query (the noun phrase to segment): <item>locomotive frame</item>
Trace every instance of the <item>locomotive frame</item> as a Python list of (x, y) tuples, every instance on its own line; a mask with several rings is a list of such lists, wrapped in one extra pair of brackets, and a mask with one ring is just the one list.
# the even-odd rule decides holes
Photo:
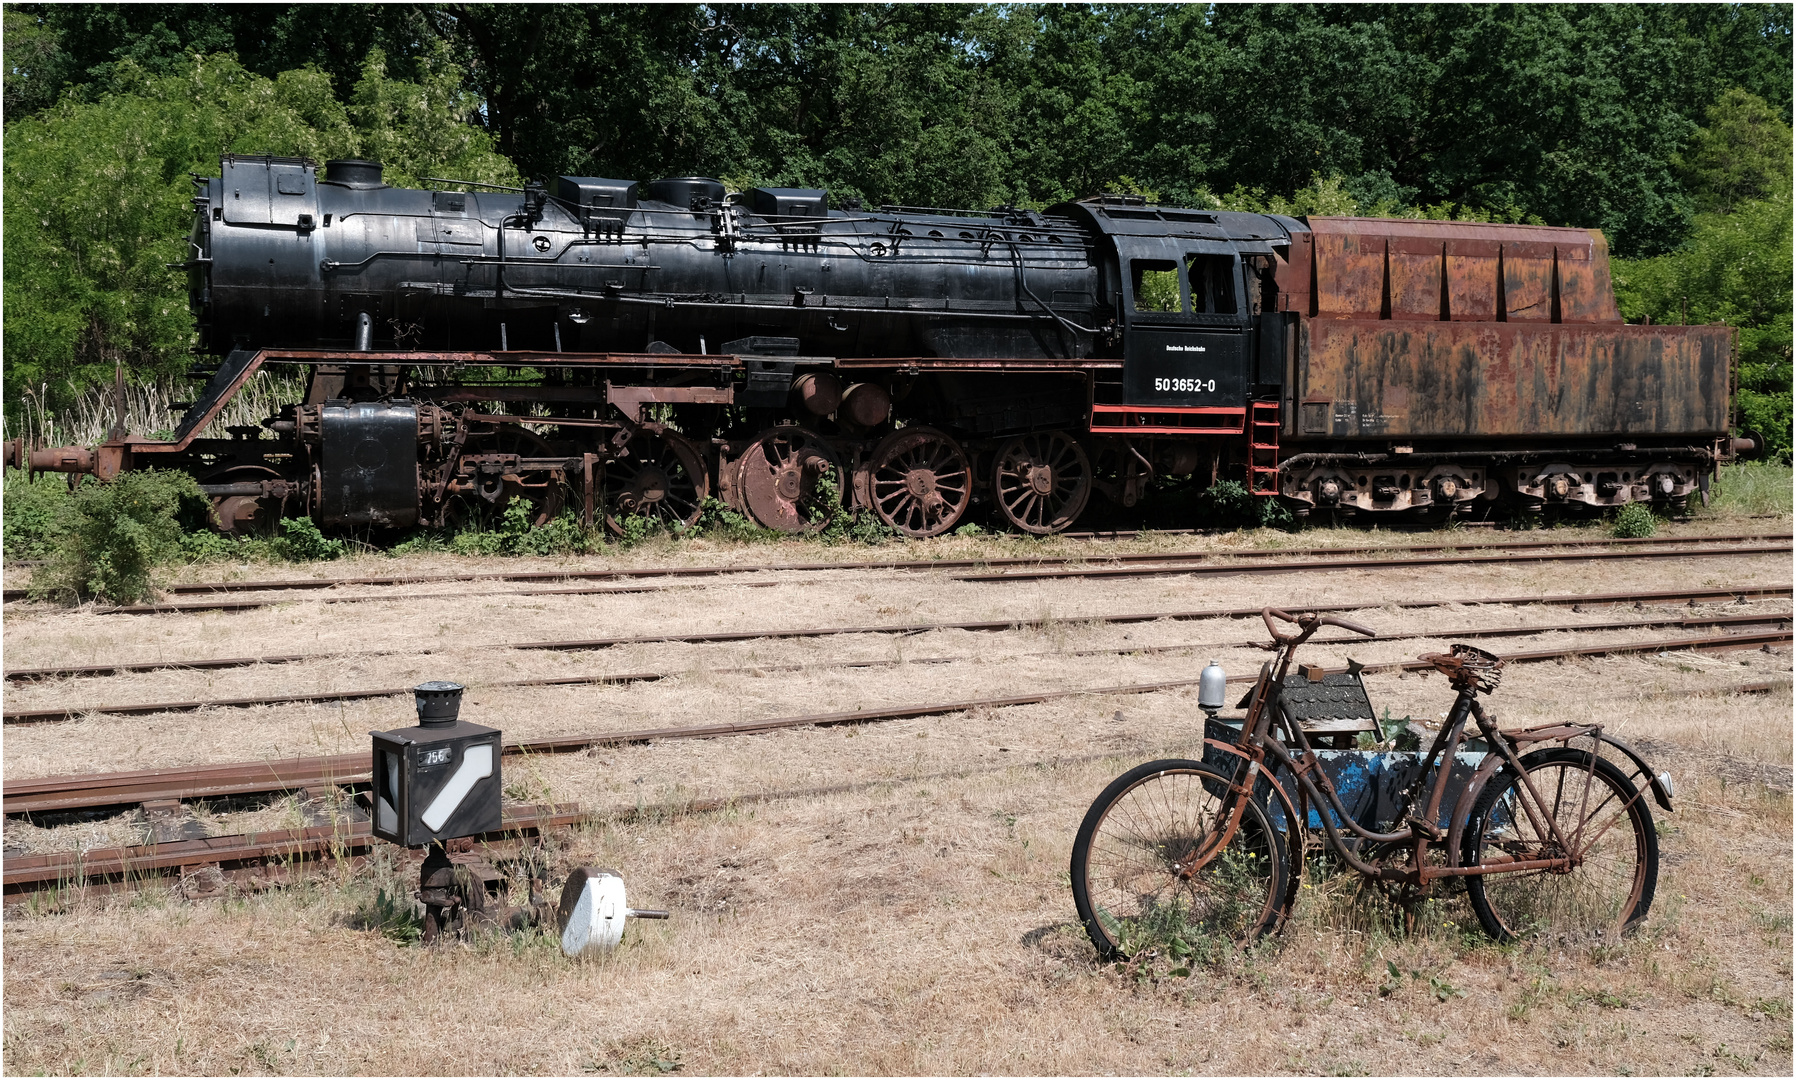
[[(528, 499), (539, 522), (570, 506), (616, 530), (633, 514), (690, 526), (712, 495), (780, 532), (814, 532), (846, 501), (912, 537), (942, 534), (986, 502), (1005, 526), (1043, 535), (1072, 527), (1095, 494), (1132, 507), (1159, 476), (1204, 486), (1227, 477), (1303, 516), (1314, 510), (1377, 520), (1475, 514), (1501, 498), (1528, 508), (1685, 503), (1743, 443), (1730, 438), (1732, 349), (1727, 327), (1625, 326), (1614, 307), (1604, 238), (1593, 230), (1461, 223), (1275, 216), (1150, 206), (1138, 198), (1104, 197), (1037, 210), (831, 209), (826, 191), (767, 188), (734, 194), (704, 177), (636, 183), (572, 176), (518, 190), (390, 189), (376, 163), (231, 156), (199, 187), (188, 275), (204, 351), (223, 355), (170, 441), (118, 435), (96, 448), (8, 449), (9, 462), (104, 477), (149, 464), (193, 472), (225, 532), (257, 529), (300, 512), (333, 529), (445, 526), (472, 508)], [(225, 439), (198, 437), (258, 370), (303, 365), (306, 399)]]

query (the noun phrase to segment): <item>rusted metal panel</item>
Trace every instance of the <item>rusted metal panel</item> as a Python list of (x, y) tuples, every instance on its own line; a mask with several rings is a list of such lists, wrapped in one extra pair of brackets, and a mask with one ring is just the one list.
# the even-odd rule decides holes
[(1510, 322), (1554, 322), (1554, 288), (1555, 248), (1551, 242), (1507, 242), (1502, 245), (1501, 262), (1504, 319)]
[(1385, 269), (1385, 236), (1376, 234), (1366, 235), (1355, 228), (1316, 232), (1314, 244), (1316, 313), (1320, 317), (1377, 318), (1381, 312)]
[(1503, 437), (1720, 434), (1727, 428), (1729, 335), (1726, 327), (1609, 326), (1600, 328), (1511, 323), (1395, 323), (1379, 320), (1316, 319), (1309, 322), (1306, 353), (1298, 359), (1297, 397), (1318, 422), (1326, 415), (1329, 436), (1337, 438), (1436, 437), (1480, 436)]
[[(1310, 218), (1315, 259), (1310, 314), (1320, 318), (1378, 318), (1407, 321), (1501, 322), (1620, 322), (1610, 288), (1607, 247), (1599, 231), (1522, 225), (1383, 219)], [(1290, 273), (1281, 275), (1280, 286), (1299, 286), (1297, 267), (1302, 244), (1293, 244)]]
[(1498, 308), (1496, 286), (1500, 255), (1500, 245), (1494, 241), (1474, 238), (1449, 240), (1445, 246), (1446, 274), (1448, 285), (1448, 316), (1451, 321), (1468, 322), (1487, 322), (1496, 320)]
[(1292, 242), (1286, 259), (1275, 266), (1275, 280), (1278, 292), (1278, 310), (1310, 315), (1315, 313), (1312, 304), (1313, 254), (1313, 235), (1308, 232), (1294, 232)]
[(1397, 320), (1420, 320), (1435, 321), (1443, 318), (1443, 292), (1445, 277), (1443, 272), (1444, 242), (1433, 238), (1394, 237), (1388, 242), (1389, 318)]
[(1565, 245), (1556, 248), (1559, 289), (1560, 321), (1567, 323), (1619, 323), (1621, 318), (1613, 293), (1607, 242), (1599, 230), (1590, 230), (1593, 244), (1588, 248)]

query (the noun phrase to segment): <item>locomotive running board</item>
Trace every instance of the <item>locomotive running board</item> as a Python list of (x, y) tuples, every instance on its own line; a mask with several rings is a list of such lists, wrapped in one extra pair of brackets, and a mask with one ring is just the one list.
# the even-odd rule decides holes
[(1246, 431), (1247, 408), (1241, 407), (1146, 407), (1119, 405), (1092, 404), (1089, 431), (1098, 434), (1224, 434), (1241, 435)]

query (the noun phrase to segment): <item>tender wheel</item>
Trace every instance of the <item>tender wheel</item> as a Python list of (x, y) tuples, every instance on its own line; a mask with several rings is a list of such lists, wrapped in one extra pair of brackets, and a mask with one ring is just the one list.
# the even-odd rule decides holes
[(1474, 875), (1466, 878), (1469, 898), (1485, 930), (1500, 942), (1539, 934), (1571, 942), (1613, 940), (1647, 917), (1656, 887), (1658, 850), (1646, 794), (1636, 789), (1616, 766), (1580, 750), (1561, 748), (1534, 752), (1520, 759), (1530, 783), (1544, 805), (1537, 805), (1518, 775), (1508, 767), (1493, 778), (1472, 809), (1461, 854), (1465, 866), (1485, 866), (1565, 855), (1552, 837), (1549, 817), (1573, 848), (1571, 868), (1563, 871), (1548, 869)]
[(940, 535), (956, 525), (971, 502), (972, 472), (966, 455), (956, 441), (944, 433), (925, 427), (910, 427), (890, 435), (874, 450), (869, 466), (873, 509), (883, 522), (905, 535), (922, 538)]
[(763, 433), (737, 463), (739, 493), (745, 508), (764, 527), (790, 533), (814, 533), (824, 528), (840, 508), (843, 476), (834, 452), (817, 434), (800, 427), (779, 427)]
[(1041, 536), (1068, 529), (1087, 505), (1092, 486), (1092, 467), (1083, 449), (1067, 434), (1058, 431), (1023, 435), (1006, 442), (996, 454), (993, 478), (994, 495), (1005, 518), (1018, 528)]
[(686, 439), (671, 433), (661, 436), (641, 433), (628, 442), (629, 456), (606, 463), (604, 475), (604, 502), (607, 526), (615, 533), (622, 534), (624, 520), (631, 517), (649, 518), (670, 530), (696, 525), (709, 492), (708, 476), (700, 453)]
[(1077, 834), (1072, 852), (1071, 879), (1077, 911), (1095, 947), (1104, 959), (1126, 958), (1146, 948), (1199, 949), (1203, 938), (1248, 942), (1276, 926), (1283, 912), (1288, 873), (1284, 840), (1275, 832), (1262, 808), (1250, 798), (1240, 803), (1241, 821), (1226, 848), (1208, 850), (1231, 809), (1228, 779), (1199, 762), (1175, 759), (1144, 763), (1114, 780), (1091, 806)]

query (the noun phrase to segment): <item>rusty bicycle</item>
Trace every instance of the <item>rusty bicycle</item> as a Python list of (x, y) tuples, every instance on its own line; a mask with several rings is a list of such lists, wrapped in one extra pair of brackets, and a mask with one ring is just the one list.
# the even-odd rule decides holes
[[(1572, 940), (1607, 940), (1637, 926), (1651, 908), (1657, 877), (1657, 836), (1645, 795), (1671, 811), (1670, 776), (1654, 772), (1638, 752), (1594, 723), (1565, 723), (1502, 731), (1477, 699), (1498, 689), (1504, 662), (1468, 644), (1420, 658), (1447, 677), (1457, 696), (1428, 752), (1391, 756), (1396, 797), (1376, 811), (1350, 812), (1329, 775), (1342, 753), (1317, 750), (1289, 706), (1291, 666), (1299, 648), (1325, 625), (1375, 638), (1374, 630), (1343, 618), (1263, 609), (1274, 650), (1249, 695), (1238, 735), (1210, 720), (1202, 760), (1149, 761), (1117, 777), (1095, 800), (1076, 834), (1070, 879), (1080, 919), (1102, 958), (1121, 959), (1169, 941), (1222, 937), (1242, 943), (1278, 930), (1294, 905), (1313, 832), (1333, 857), (1390, 892), (1410, 913), (1445, 881), (1461, 880), (1484, 931), (1501, 942), (1544, 934)], [(1307, 665), (1297, 679), (1317, 678), (1321, 668)], [(1476, 721), (1478, 736), (1467, 738), (1467, 721)]]

